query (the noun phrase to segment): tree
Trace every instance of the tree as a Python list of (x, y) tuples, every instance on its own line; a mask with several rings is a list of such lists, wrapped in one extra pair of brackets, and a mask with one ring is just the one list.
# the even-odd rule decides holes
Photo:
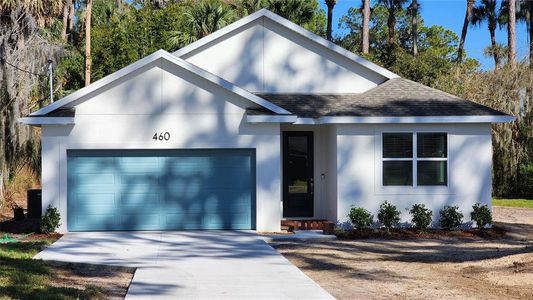
[(367, 54), (369, 53), (369, 33), (370, 11), (370, 0), (363, 0), (362, 15), (363, 15), (362, 28), (361, 49), (362, 53)]
[(86, 0), (85, 21), (85, 86), (88, 86), (91, 82), (91, 62), (92, 64), (91, 57), (91, 24), (92, 12), (93, 0)]
[(417, 0), (412, 0), (412, 1), (409, 7), (409, 11), (411, 16), (411, 24), (412, 46), (412, 52), (413, 56), (417, 56), (418, 54), (418, 49), (417, 45), (418, 41), (418, 17), (420, 6), (420, 5)]
[(466, 0), (467, 4), (465, 16), (462, 31), (458, 50), (457, 61), (459, 63), (461, 63), (463, 59), (464, 45), (466, 39), (468, 27), (471, 22), (472, 14), (473, 7), (475, 0)]
[(527, 1), (528, 20), (528, 24), (529, 38), (529, 67), (533, 69), (533, 1)]
[(333, 11), (334, 7), (336, 4), (336, 0), (325, 0), (325, 1), (327, 8), (327, 27), (326, 36), (329, 41), (332, 41), (332, 31), (333, 15)]
[(388, 30), (388, 42), (389, 46), (394, 46), (396, 43), (396, 16), (398, 12), (402, 10), (403, 6), (408, 0), (379, 0), (378, 2), (382, 4), (387, 8), (388, 14), (387, 24)]
[(508, 31), (508, 62), (511, 67), (514, 67), (516, 63), (516, 2), (513, 0), (507, 2), (509, 15), (508, 16), (508, 23), (507, 27)]
[(495, 33), (497, 22), (499, 17), (496, 10), (497, 0), (481, 0), (481, 2), (473, 8), (472, 12), (472, 16), (470, 21), (472, 25), (480, 26), (483, 22), (487, 22), (489, 32), (491, 41), (491, 46), (492, 50), (491, 53), (494, 59), (495, 65), (495, 69), (498, 69), (500, 66), (500, 62), (499, 51), (497, 51), (497, 45)]
[(62, 12), (61, 2), (53, 0), (26, 1), (18, 1), (0, 0), (0, 71), (0, 208), (5, 200), (4, 193), (10, 186), (19, 169), (30, 165), (32, 171), (38, 172), (39, 168), (38, 164), (29, 164), (36, 161), (29, 158), (39, 157), (40, 148), (37, 134), (32, 128), (18, 124), (17, 119), (28, 114), (35, 108), (41, 107), (49, 97), (46, 77), (41, 74), (48, 60), (58, 61), (63, 46), (48, 39), (42, 32), (50, 30), (50, 26)]

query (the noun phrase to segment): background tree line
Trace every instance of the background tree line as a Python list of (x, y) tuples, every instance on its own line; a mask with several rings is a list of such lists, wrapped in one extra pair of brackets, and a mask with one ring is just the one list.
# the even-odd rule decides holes
[[(159, 49), (174, 51), (262, 8), (266, 8), (337, 44), (395, 72), (402, 76), (517, 116), (517, 120), (511, 124), (500, 124), (493, 126), (494, 167), (493, 184), (495, 196), (533, 198), (533, 54), (529, 61), (516, 61), (516, 22), (526, 22), (529, 41), (533, 41), (533, 1), (464, 0), (465, 14), (463, 29), (460, 38), (452, 31), (441, 26), (426, 26), (420, 12), (423, 8), (418, 0), (363, 0), (361, 6), (354, 5), (340, 20), (339, 24), (333, 24), (332, 15), (336, 4), (336, 0), (324, 0), (328, 11), (320, 9), (318, 0), (21, 0), (0, 0), (0, 190), (5, 201), (15, 191), (24, 189), (37, 182), (40, 170), (40, 157), (39, 130), (17, 124), (17, 119), (49, 103), (47, 68), (50, 59), (54, 68), (54, 96), (57, 100)], [(486, 26), (491, 41), (484, 54), (493, 57), (495, 64), (494, 70), (481, 70), (478, 61), (468, 57), (463, 47), (470, 27)], [(507, 45), (497, 44), (495, 36), (497, 26), (507, 28), (509, 37)], [(333, 29), (338, 26), (342, 31), (342, 35), (333, 35)], [(533, 42), (528, 50), (533, 53)]]

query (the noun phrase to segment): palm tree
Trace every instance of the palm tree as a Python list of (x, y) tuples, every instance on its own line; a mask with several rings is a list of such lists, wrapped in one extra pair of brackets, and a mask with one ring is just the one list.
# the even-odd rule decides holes
[(516, 58), (516, 2), (513, 0), (507, 2), (509, 15), (508, 16), (508, 23), (507, 27), (508, 31), (508, 62), (512, 68), (514, 67)]
[(499, 17), (496, 8), (497, 4), (497, 0), (481, 0), (481, 2), (473, 8), (472, 12), (472, 16), (470, 21), (472, 25), (480, 26), (483, 22), (487, 21), (488, 29), (490, 34), (491, 44), (491, 48), (495, 51), (490, 51), (494, 59), (495, 65), (495, 69), (498, 69), (500, 66), (500, 57), (498, 51), (496, 51), (497, 45), (495, 34), (497, 23)]
[(462, 60), (464, 49), (464, 44), (466, 39), (468, 27), (471, 22), (472, 14), (473, 7), (475, 0), (467, 0), (467, 4), (464, 22), (463, 25), (458, 51), (457, 61), (458, 63), (462, 62)]
[(362, 34), (361, 45), (362, 53), (367, 54), (369, 53), (369, 33), (370, 11), (370, 0), (363, 0), (362, 15), (363, 13), (362, 28)]
[(420, 6), (420, 5), (417, 0), (412, 0), (412, 1), (408, 9), (411, 15), (411, 28), (412, 48), (412, 52), (413, 56), (417, 56), (418, 54), (418, 49), (417, 45), (418, 41), (418, 17)]
[(332, 29), (333, 15), (333, 11), (334, 7), (336, 4), (336, 0), (325, 0), (326, 5), (328, 9), (327, 10), (327, 27), (326, 36), (329, 41), (333, 40), (332, 39)]
[(390, 47), (396, 44), (396, 15), (403, 7), (407, 0), (377, 0), (387, 8), (388, 12), (387, 27), (388, 25), (388, 43)]
[(92, 10), (93, 0), (86, 0), (85, 23), (85, 86), (89, 86), (91, 79), (91, 66), (92, 62), (91, 57), (91, 26)]
[(192, 6), (190, 10), (185, 13), (185, 20), (187, 31), (175, 31), (170, 33), (169, 41), (171, 48), (179, 48), (204, 37), (213, 32), (214, 32), (232, 22), (234, 15), (231, 6), (219, 1), (211, 0), (204, 0)]
[(311, 21), (315, 13), (313, 2), (308, 0), (267, 0), (266, 4), (266, 8), (279, 15), (297, 24), (301, 25), (307, 23)]

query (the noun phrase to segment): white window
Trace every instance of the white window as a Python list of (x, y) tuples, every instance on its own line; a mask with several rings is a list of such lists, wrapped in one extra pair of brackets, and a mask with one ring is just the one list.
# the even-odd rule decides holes
[(448, 186), (448, 156), (447, 133), (441, 132), (391, 132), (382, 134), (382, 178), (383, 186)]

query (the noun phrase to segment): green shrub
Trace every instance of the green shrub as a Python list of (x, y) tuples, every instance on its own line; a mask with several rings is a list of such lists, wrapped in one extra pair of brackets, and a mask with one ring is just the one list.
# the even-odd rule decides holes
[(351, 207), (350, 211), (348, 216), (350, 220), (354, 227), (358, 229), (367, 228), (372, 225), (373, 221), (373, 215), (367, 210), (363, 208), (357, 207)]
[(387, 230), (394, 227), (395, 226), (400, 222), (400, 212), (395, 206), (391, 204), (387, 201), (385, 201), (382, 205), (381, 203), (378, 213), (378, 220)]
[(409, 211), (412, 217), (411, 221), (417, 229), (425, 229), (431, 224), (432, 218), (432, 211), (423, 204), (414, 204), (410, 210)]
[(57, 208), (50, 206), (49, 205), (44, 215), (41, 220), (40, 231), (43, 233), (50, 233), (55, 232), (56, 229), (61, 225), (60, 222), (60, 214)]
[(482, 205), (479, 203), (477, 203), (473, 205), (473, 210), (471, 213), (471, 219), (476, 222), (477, 227), (482, 229), (483, 227), (484, 229), (486, 225), (492, 224), (492, 215), (491, 211), (488, 206), (489, 205)]
[(458, 206), (445, 206), (444, 208), (440, 210), (440, 218), (439, 223), (442, 228), (449, 230), (459, 227), (462, 223), (463, 215), (459, 210)]

